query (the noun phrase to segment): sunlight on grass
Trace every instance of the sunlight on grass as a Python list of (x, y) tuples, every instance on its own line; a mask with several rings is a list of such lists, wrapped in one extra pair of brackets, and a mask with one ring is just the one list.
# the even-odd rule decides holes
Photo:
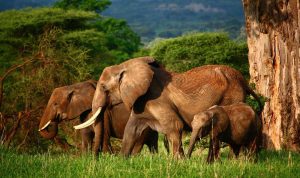
[(281, 151), (277, 152), (273, 151), (263, 151), (259, 154), (257, 162), (250, 160), (246, 157), (242, 156), (238, 159), (227, 159), (228, 151), (224, 151), (221, 156), (222, 159), (211, 165), (206, 164), (207, 149), (203, 151), (199, 155), (195, 155), (190, 159), (173, 159), (172, 156), (168, 155), (161, 149), (160, 153), (152, 155), (145, 149), (141, 155), (136, 156), (126, 159), (118, 155), (101, 154), (98, 159), (90, 155), (77, 156), (70, 154), (57, 154), (53, 155), (50, 153), (33, 155), (23, 154), (19, 154), (13, 151), (2, 148), (0, 148), (0, 177), (207, 177), (272, 177), (299, 177), (300, 173), (300, 154)]

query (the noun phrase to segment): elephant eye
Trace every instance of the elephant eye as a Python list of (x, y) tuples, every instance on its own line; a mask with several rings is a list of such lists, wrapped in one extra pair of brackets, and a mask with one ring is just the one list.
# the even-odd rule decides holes
[(105, 91), (107, 91), (107, 89), (105, 85), (101, 84), (102, 89)]

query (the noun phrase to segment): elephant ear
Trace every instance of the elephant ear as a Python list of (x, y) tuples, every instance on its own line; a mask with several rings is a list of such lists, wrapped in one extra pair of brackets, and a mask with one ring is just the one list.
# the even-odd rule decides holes
[(92, 107), (92, 102), (96, 86), (95, 83), (87, 81), (88, 82), (83, 83), (77, 87), (74, 87), (70, 92), (68, 96), (68, 100), (69, 102), (67, 110), (68, 119), (72, 119), (77, 117), (81, 115), (84, 111), (90, 110)]
[(144, 58), (135, 58), (137, 59), (132, 59), (132, 61), (128, 61), (127, 60), (126, 65), (122, 71), (121, 70), (119, 82), (121, 83), (120, 86), (120, 91), (121, 97), (125, 105), (128, 109), (131, 109), (135, 102), (138, 98), (146, 93), (151, 83), (153, 76), (154, 73), (151, 68), (148, 61), (143, 59)]

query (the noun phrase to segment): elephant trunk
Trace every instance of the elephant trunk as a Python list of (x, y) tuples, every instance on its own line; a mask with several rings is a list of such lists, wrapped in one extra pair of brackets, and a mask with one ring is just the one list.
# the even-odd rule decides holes
[(51, 122), (47, 127), (41, 130), (40, 131), (40, 135), (44, 138), (48, 139), (52, 139), (57, 135), (58, 131), (58, 122)]
[(101, 87), (100, 82), (98, 82), (96, 90), (94, 94), (92, 105), (92, 113), (95, 113), (100, 107), (104, 107), (106, 105), (107, 101), (107, 94), (104, 90), (102, 86)]
[(190, 157), (192, 153), (194, 146), (198, 137), (199, 133), (201, 129), (193, 129), (193, 132), (192, 132), (190, 141), (189, 146), (188, 152), (187, 156)]
[(56, 111), (52, 110), (47, 106), (43, 115), (40, 122), (39, 127), (39, 131), (42, 137), (47, 138), (45, 139), (50, 139), (54, 138), (57, 134), (58, 130), (58, 122), (59, 121), (55, 120), (57, 113), (56, 115)]

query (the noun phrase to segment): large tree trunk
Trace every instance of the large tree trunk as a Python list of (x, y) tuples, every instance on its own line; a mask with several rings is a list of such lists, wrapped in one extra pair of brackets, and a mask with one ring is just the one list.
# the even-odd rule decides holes
[(263, 146), (272, 149), (280, 149), (299, 150), (300, 140), (300, 64), (299, 57), (300, 47), (299, 43), (300, 37), (300, 0), (243, 0), (245, 15), (248, 40), (251, 82), (256, 85), (256, 91), (267, 98), (262, 115), (263, 127)]

